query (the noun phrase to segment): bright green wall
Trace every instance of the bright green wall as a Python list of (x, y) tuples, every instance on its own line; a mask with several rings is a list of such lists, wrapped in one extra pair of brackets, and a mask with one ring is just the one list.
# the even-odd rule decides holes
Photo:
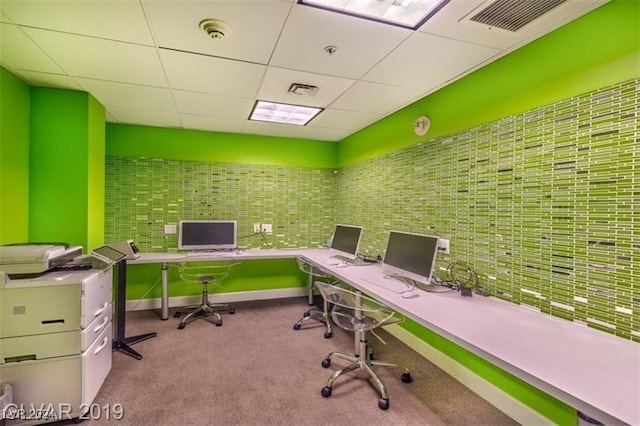
[(87, 251), (103, 244), (105, 232), (105, 112), (104, 108), (93, 96), (89, 95), (88, 100), (88, 154), (87, 158), (88, 176), (87, 215), (87, 242), (86, 247)]
[[(104, 197), (98, 198), (90, 193), (94, 191), (104, 194), (104, 153), (100, 145), (104, 145), (104, 134), (101, 130), (104, 120), (104, 109), (88, 93), (55, 89), (32, 87), (31, 93), (30, 142), (31, 151), (29, 164), (30, 192), (29, 236), (31, 241), (62, 241), (74, 245), (80, 245), (87, 251), (102, 238), (96, 231), (102, 232), (104, 219), (103, 212)], [(98, 170), (91, 170), (91, 165), (97, 165)]]
[[(640, 76), (640, 3), (636, 0), (614, 0), (609, 3), (432, 94), (343, 140), (338, 145), (338, 165), (344, 166), (438, 137), (458, 132), (468, 128), (609, 85)], [(431, 117), (431, 129), (425, 137), (418, 137), (413, 133), (412, 124), (421, 114)]]
[(239, 134), (209, 132), (193, 130), (161, 128), (107, 123), (106, 129), (106, 155), (143, 157), (210, 162), (273, 165), (304, 167), (335, 168), (337, 155), (337, 143), (330, 142)]
[(0, 244), (28, 241), (29, 175), (29, 86), (0, 66)]

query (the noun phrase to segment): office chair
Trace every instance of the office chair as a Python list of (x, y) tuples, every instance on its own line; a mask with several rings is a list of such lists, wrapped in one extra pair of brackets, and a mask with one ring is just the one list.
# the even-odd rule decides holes
[[(299, 330), (306, 321), (311, 320), (315, 320), (324, 323), (326, 328), (324, 335), (325, 338), (332, 338), (332, 329), (330, 317), (330, 307), (327, 301), (323, 297), (323, 309), (311, 308), (303, 313), (303, 317), (298, 322), (293, 325), (293, 330)], [(315, 286), (314, 285), (315, 278), (331, 279), (333, 284), (337, 283), (334, 277), (325, 273), (321, 270), (306, 262), (300, 259), (297, 259), (299, 268), (308, 275), (307, 287), (308, 289), (308, 304), (311, 306), (315, 305), (313, 299)]]
[(223, 280), (227, 277), (232, 267), (241, 262), (231, 260), (219, 260), (214, 261), (188, 262), (178, 263), (174, 265), (178, 270), (180, 276), (183, 281), (202, 285), (201, 301), (199, 305), (191, 306), (180, 308), (174, 313), (175, 319), (179, 317), (185, 312), (189, 312), (182, 319), (178, 325), (177, 329), (183, 329), (192, 319), (213, 317), (215, 326), (221, 326), (223, 322), (220, 312), (226, 311), (230, 314), (235, 314), (235, 308), (228, 304), (214, 303), (210, 303), (208, 286), (211, 284), (219, 286)]
[(412, 378), (408, 369), (401, 364), (390, 363), (374, 360), (366, 339), (366, 335), (369, 331), (373, 334), (383, 343), (373, 330), (381, 326), (404, 321), (404, 317), (376, 300), (363, 295), (360, 292), (343, 287), (320, 282), (316, 282), (317, 287), (325, 300), (332, 305), (331, 316), (335, 324), (342, 329), (354, 332), (355, 356), (340, 352), (332, 352), (321, 362), (324, 368), (330, 368), (332, 358), (337, 358), (352, 362), (344, 368), (335, 371), (329, 378), (326, 386), (322, 388), (321, 393), (323, 397), (330, 397), (336, 380), (344, 374), (357, 370), (364, 370), (368, 375), (379, 392), (381, 396), (378, 403), (380, 409), (385, 410), (389, 409), (389, 395), (385, 384), (372, 368), (376, 366), (393, 367), (402, 370), (401, 379), (403, 383), (410, 383)]

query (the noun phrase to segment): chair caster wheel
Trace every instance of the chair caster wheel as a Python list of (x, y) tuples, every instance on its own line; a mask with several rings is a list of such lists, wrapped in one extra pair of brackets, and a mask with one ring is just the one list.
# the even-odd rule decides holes
[(322, 367), (327, 368), (329, 368), (331, 364), (331, 359), (329, 358), (327, 358), (321, 361), (323, 362), (321, 363)]
[(231, 307), (230, 309), (229, 307), (228, 313), (231, 314), (235, 314), (236, 311), (235, 308)]
[(218, 328), (219, 327), (223, 325), (223, 322), (221, 321), (216, 321), (215, 324)]
[(321, 393), (323, 397), (330, 397), (332, 393), (332, 388), (327, 386), (326, 386), (322, 388)]
[(380, 399), (378, 403), (378, 407), (383, 410), (387, 410), (389, 407), (389, 400), (387, 399)]
[(179, 323), (177, 327), (179, 329), (184, 329), (186, 325), (185, 323)]
[(301, 328), (300, 324), (294, 324), (293, 327), (294, 330), (299, 330)]
[(402, 372), (401, 378), (402, 382), (406, 383), (410, 383), (412, 382), (412, 378), (409, 372), (404, 372), (403, 374)]
[(304, 312), (303, 315), (303, 317), (309, 317), (311, 315), (310, 312), (306, 311), (308, 312)]
[(324, 334), (324, 338), (326, 338), (327, 339), (332, 337), (332, 333), (330, 332), (325, 332)]
[(181, 312), (180, 311), (176, 311), (173, 315), (174, 318), (179, 318), (181, 316)]

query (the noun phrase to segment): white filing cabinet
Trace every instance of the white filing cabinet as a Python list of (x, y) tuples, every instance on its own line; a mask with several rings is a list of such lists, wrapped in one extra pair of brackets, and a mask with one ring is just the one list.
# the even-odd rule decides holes
[(12, 410), (5, 410), (6, 422), (8, 426), (43, 423), (78, 417), (88, 410), (111, 369), (112, 357), (112, 267), (93, 269), (87, 271), (53, 272), (33, 279), (14, 279), (5, 284), (0, 284), (0, 383), (10, 383), (13, 390)]

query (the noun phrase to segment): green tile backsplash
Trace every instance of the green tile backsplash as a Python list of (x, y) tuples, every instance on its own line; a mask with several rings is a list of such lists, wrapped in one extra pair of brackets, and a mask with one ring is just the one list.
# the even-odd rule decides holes
[[(336, 185), (336, 175), (332, 170), (320, 169), (167, 160), (146, 158), (106, 157), (106, 200), (105, 241), (116, 241), (133, 237), (142, 251), (175, 251), (177, 247), (176, 234), (164, 235), (164, 225), (175, 224), (181, 219), (234, 219), (238, 221), (238, 245), (244, 248), (324, 246), (332, 231), (335, 220), (334, 197)], [(253, 223), (270, 223), (273, 227), (273, 235), (253, 235)]]
[(640, 80), (632, 80), (433, 140), (340, 169), (336, 174), (334, 170), (118, 157), (106, 157), (106, 242), (134, 238), (143, 251), (173, 251), (177, 245), (175, 235), (164, 235), (164, 225), (183, 219), (238, 219), (241, 247), (265, 247), (261, 237), (252, 235), (252, 223), (273, 223), (274, 232), (266, 242), (276, 247), (324, 246), (336, 222), (364, 225), (361, 252), (371, 255), (383, 254), (389, 229), (421, 232), (451, 239), (451, 258), (469, 263), (481, 276), (481, 284), (493, 296), (640, 342), (640, 282), (638, 278), (640, 258)]
[(640, 177), (640, 80), (633, 80), (470, 129), (460, 133), (420, 144), (341, 169), (337, 189), (337, 216), (342, 222), (362, 224), (365, 229), (360, 250), (369, 255), (383, 254), (389, 229), (420, 232), (448, 238), (451, 242), (451, 258), (468, 263), (481, 274), (483, 286), (494, 296), (630, 339), (640, 341)]

